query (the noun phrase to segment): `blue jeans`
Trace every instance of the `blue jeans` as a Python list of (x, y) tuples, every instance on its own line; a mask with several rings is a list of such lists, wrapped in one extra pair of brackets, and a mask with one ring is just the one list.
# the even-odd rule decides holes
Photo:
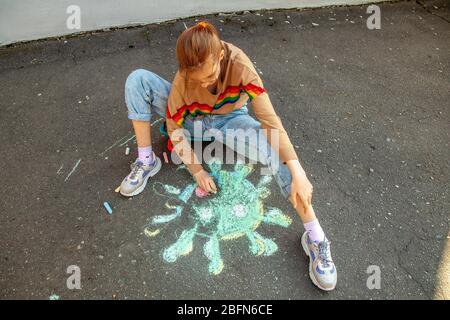
[[(282, 194), (286, 199), (290, 196), (292, 177), (287, 165), (283, 164), (278, 155), (272, 148), (263, 134), (258, 134), (255, 140), (240, 134), (229, 136), (230, 130), (243, 129), (243, 130), (252, 129), (259, 131), (261, 128), (260, 122), (249, 115), (247, 105), (244, 106), (227, 114), (212, 114), (206, 115), (201, 119), (187, 117), (184, 123), (184, 127), (193, 138), (199, 138), (197, 133), (201, 132), (201, 139), (213, 130), (217, 133), (223, 133), (214, 136), (214, 138), (225, 144), (239, 154), (256, 160), (267, 166), (270, 171), (274, 176), (280, 188)], [(150, 121), (154, 112), (165, 119), (167, 101), (171, 87), (170, 83), (151, 71), (139, 69), (132, 72), (128, 77), (125, 84), (125, 100), (128, 111), (129, 120)], [(241, 149), (244, 145), (245, 150)]]

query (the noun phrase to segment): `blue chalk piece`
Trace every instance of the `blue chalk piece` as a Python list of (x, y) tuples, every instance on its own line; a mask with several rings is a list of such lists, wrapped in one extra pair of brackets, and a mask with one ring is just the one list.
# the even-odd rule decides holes
[(105, 208), (111, 216), (112, 212), (112, 210), (108, 202), (104, 202), (104, 204), (103, 204)]

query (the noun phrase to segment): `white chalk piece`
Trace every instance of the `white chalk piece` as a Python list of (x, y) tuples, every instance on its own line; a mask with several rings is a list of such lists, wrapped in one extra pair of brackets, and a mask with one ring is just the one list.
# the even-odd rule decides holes
[(126, 147), (125, 151), (125, 155), (129, 155), (130, 152), (130, 148), (128, 147)]

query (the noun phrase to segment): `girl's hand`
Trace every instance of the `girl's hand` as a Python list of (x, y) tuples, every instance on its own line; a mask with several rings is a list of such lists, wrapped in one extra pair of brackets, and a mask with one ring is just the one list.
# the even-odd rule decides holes
[(300, 164), (299, 160), (288, 160), (286, 163), (290, 171), (292, 176), (291, 191), (291, 201), (295, 208), (297, 208), (297, 197), (298, 195), (306, 212), (311, 205), (313, 188), (307, 177), (305, 172)]
[(216, 193), (217, 189), (213, 179), (209, 174), (208, 172), (203, 169), (201, 171), (197, 172), (194, 176), (198, 186), (200, 186), (204, 191), (209, 192)]
[(297, 206), (297, 195), (298, 195), (306, 212), (310, 205), (311, 206), (313, 187), (307, 177), (305, 172), (302, 171), (292, 177), (291, 190), (291, 200), (295, 209)]

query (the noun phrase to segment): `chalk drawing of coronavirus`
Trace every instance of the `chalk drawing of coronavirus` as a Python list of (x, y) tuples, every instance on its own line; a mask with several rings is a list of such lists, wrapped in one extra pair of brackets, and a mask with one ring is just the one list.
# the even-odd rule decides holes
[(248, 239), (250, 253), (256, 256), (261, 255), (270, 256), (279, 248), (274, 241), (261, 235), (255, 230), (263, 223), (287, 227), (291, 224), (292, 220), (277, 208), (271, 207), (264, 209), (263, 200), (271, 194), (267, 186), (273, 178), (268, 175), (263, 176), (256, 186), (246, 178), (253, 170), (253, 165), (238, 162), (234, 167), (234, 171), (222, 170), (222, 164), (217, 159), (209, 162), (210, 173), (218, 187), (218, 194), (194, 201), (190, 200), (197, 185), (193, 183), (188, 185), (182, 190), (170, 185), (162, 185), (165, 193), (169, 196), (177, 199), (178, 205), (173, 205), (167, 202), (165, 206), (175, 211), (169, 214), (154, 216), (144, 230), (146, 236), (153, 237), (160, 233), (161, 229), (154, 228), (176, 220), (185, 212), (192, 218), (193, 224), (190, 228), (185, 229), (174, 243), (163, 250), (163, 258), (166, 262), (173, 263), (181, 256), (189, 254), (192, 250), (195, 236), (201, 236), (207, 239), (202, 251), (209, 261), (208, 271), (212, 274), (217, 275), (223, 270), (224, 265), (220, 250), (220, 241), (236, 239), (244, 236)]

